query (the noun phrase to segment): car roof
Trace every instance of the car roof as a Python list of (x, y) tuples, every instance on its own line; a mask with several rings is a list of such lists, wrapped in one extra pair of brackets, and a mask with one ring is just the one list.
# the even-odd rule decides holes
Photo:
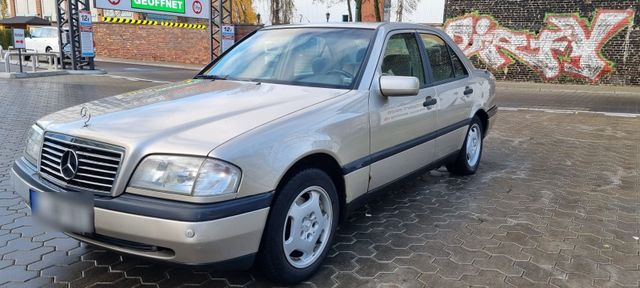
[(377, 29), (383, 27), (388, 30), (403, 29), (412, 29), (435, 30), (435, 28), (427, 24), (402, 23), (394, 22), (337, 22), (333, 23), (329, 23), (305, 24), (296, 24), (278, 25), (268, 26), (262, 29), (265, 30), (286, 29), (295, 28), (339, 28), (362, 29)]

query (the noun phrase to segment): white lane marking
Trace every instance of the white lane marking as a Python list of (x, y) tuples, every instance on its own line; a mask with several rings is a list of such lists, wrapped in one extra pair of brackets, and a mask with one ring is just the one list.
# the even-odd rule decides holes
[(499, 89), (510, 90), (526, 90), (532, 92), (551, 93), (555, 92), (556, 93), (581, 93), (585, 94), (618, 95), (629, 95), (636, 96), (640, 95), (640, 92), (630, 91), (615, 91), (617, 90), (609, 91), (602, 91), (574, 90), (566, 89), (544, 88), (533, 88), (517, 87), (499, 86), (495, 86)]
[(505, 107), (499, 107), (499, 110), (504, 111), (531, 111), (551, 113), (560, 114), (592, 114), (608, 116), (612, 117), (633, 118), (640, 118), (640, 114), (634, 113), (626, 113), (606, 112), (602, 112), (582, 110), (558, 109), (534, 108), (527, 108)]
[(130, 77), (117, 75), (109, 74), (105, 74), (103, 75), (94, 75), (96, 76), (111, 77), (111, 78), (128, 80), (131, 81), (136, 82), (140, 81), (157, 83), (162, 84), (166, 84), (173, 83), (175, 82), (168, 81), (164, 81), (147, 79), (134, 77)]

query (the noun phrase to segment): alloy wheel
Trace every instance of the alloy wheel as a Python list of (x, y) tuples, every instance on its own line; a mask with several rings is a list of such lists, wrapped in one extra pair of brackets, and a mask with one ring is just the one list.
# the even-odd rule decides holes
[(302, 269), (310, 266), (319, 258), (328, 243), (333, 222), (333, 214), (331, 200), (326, 190), (318, 186), (312, 186), (302, 191), (295, 199), (291, 205), (286, 218), (283, 231), (283, 244), (284, 252), (289, 263), (296, 268)]

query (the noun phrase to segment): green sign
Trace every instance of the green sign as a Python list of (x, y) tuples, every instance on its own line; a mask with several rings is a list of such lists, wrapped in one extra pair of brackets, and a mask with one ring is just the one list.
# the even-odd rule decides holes
[(176, 13), (185, 14), (185, 0), (131, 0), (131, 6), (132, 8), (148, 10), (160, 11)]

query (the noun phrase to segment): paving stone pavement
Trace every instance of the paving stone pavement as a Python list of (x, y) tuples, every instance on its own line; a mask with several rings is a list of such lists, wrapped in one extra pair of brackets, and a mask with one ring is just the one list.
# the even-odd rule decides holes
[[(640, 172), (640, 118), (613, 117), (593, 114), (574, 114), (527, 111), (502, 111), (491, 134), (487, 139), (482, 163), (478, 175), (462, 178), (449, 176), (443, 168), (389, 187), (389, 192), (351, 215), (350, 220), (340, 228), (328, 258), (317, 275), (300, 287), (626, 287), (640, 287)], [(271, 286), (257, 271), (221, 272), (191, 269), (146, 261), (87, 246), (56, 232), (46, 231), (34, 225), (27, 209), (8, 182), (12, 160), (20, 155), (25, 131), (33, 121), (47, 113), (93, 99), (155, 84), (92, 76), (65, 76), (34, 80), (0, 80), (0, 138), (3, 144), (0, 153), (0, 286), (5, 287), (257, 287)]]

